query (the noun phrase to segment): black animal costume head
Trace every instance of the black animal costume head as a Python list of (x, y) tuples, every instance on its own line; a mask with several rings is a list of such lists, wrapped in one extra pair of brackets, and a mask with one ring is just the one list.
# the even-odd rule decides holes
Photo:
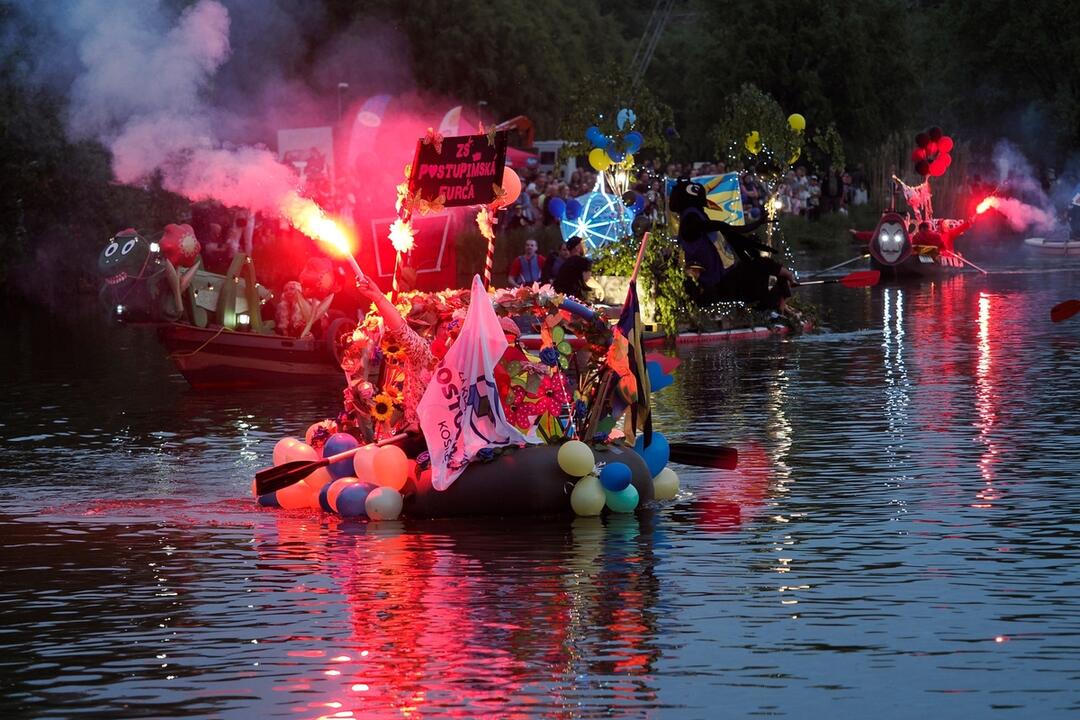
[(669, 208), (673, 212), (681, 215), (686, 210), (692, 208), (704, 210), (707, 199), (707, 192), (705, 186), (682, 177), (676, 183), (669, 194)]

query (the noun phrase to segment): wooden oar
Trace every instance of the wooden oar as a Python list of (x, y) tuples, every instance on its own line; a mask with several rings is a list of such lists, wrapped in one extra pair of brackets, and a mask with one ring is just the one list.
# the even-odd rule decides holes
[(808, 280), (815, 278), (826, 273), (840, 268), (860, 260), (866, 259), (870, 257), (870, 253), (865, 253), (843, 262), (815, 272), (808, 276)]
[(974, 269), (984, 274), (984, 275), (988, 274), (987, 271), (970, 261), (965, 258), (957, 253), (949, 252), (948, 255), (952, 257), (956, 258), (960, 260)]
[(738, 461), (738, 453), (736, 448), (720, 446), (714, 446), (685, 443), (674, 442), (669, 443), (670, 451), (670, 461), (682, 464), (723, 469), (736, 469)]
[(1052, 322), (1061, 322), (1077, 314), (1080, 310), (1080, 300), (1076, 299), (1070, 299), (1062, 302), (1056, 305), (1051, 309), (1050, 314)]
[[(256, 491), (257, 495), (264, 495), (294, 484), (306, 477), (316, 470), (336, 462), (350, 458), (365, 446), (360, 446), (329, 457), (314, 461), (298, 460), (258, 471), (255, 476)], [(402, 433), (375, 443), (377, 447), (395, 442), (406, 437), (407, 433)]]
[(810, 285), (827, 284), (838, 283), (850, 288), (860, 288), (874, 286), (879, 282), (880, 276), (880, 271), (874, 270), (869, 270), (865, 271), (855, 271), (841, 278), (837, 278), (804, 282), (800, 282), (796, 287), (802, 287)]

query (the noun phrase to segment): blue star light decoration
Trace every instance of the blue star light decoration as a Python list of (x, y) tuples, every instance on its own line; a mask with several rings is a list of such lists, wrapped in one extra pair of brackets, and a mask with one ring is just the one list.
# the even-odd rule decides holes
[(574, 220), (561, 219), (561, 231), (564, 241), (574, 236), (581, 237), (588, 249), (593, 250), (620, 239), (629, 235), (633, 218), (632, 213), (624, 204), (619, 196), (593, 191), (576, 198), (582, 207), (581, 215)]

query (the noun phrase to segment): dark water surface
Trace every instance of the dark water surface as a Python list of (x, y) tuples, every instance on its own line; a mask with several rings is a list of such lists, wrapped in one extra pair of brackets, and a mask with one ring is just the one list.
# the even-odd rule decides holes
[(1080, 264), (1022, 258), (1011, 266), (986, 260), (992, 275), (856, 291), (831, 286), (815, 291), (834, 330), (821, 335), (684, 348), (675, 386), (657, 394), (657, 424), (670, 438), (738, 446), (742, 465), (736, 473), (680, 467), (684, 493), (652, 514), (608, 519), (361, 523), (300, 512), (256, 510), (248, 499), (252, 473), (269, 462), (273, 443), (329, 413), (339, 400), (336, 388), (286, 388), (215, 396), (190, 392), (147, 331), (98, 325), (88, 310), (69, 318), (20, 306), (4, 307), (0, 378), (0, 717), (290, 718), (535, 717), (1075, 717), (1080, 711), (1080, 573), (1078, 569), (1080, 317), (1053, 326), (1048, 308), (1080, 293)]

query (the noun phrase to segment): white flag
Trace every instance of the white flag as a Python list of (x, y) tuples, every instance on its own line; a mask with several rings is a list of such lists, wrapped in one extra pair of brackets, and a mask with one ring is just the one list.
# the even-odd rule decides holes
[(494, 371), (508, 344), (488, 294), (478, 274), (473, 280), (470, 304), (460, 334), (436, 369), (417, 409), (431, 460), (433, 486), (438, 490), (446, 490), (483, 448), (525, 442), (525, 438), (505, 418), (495, 379)]

